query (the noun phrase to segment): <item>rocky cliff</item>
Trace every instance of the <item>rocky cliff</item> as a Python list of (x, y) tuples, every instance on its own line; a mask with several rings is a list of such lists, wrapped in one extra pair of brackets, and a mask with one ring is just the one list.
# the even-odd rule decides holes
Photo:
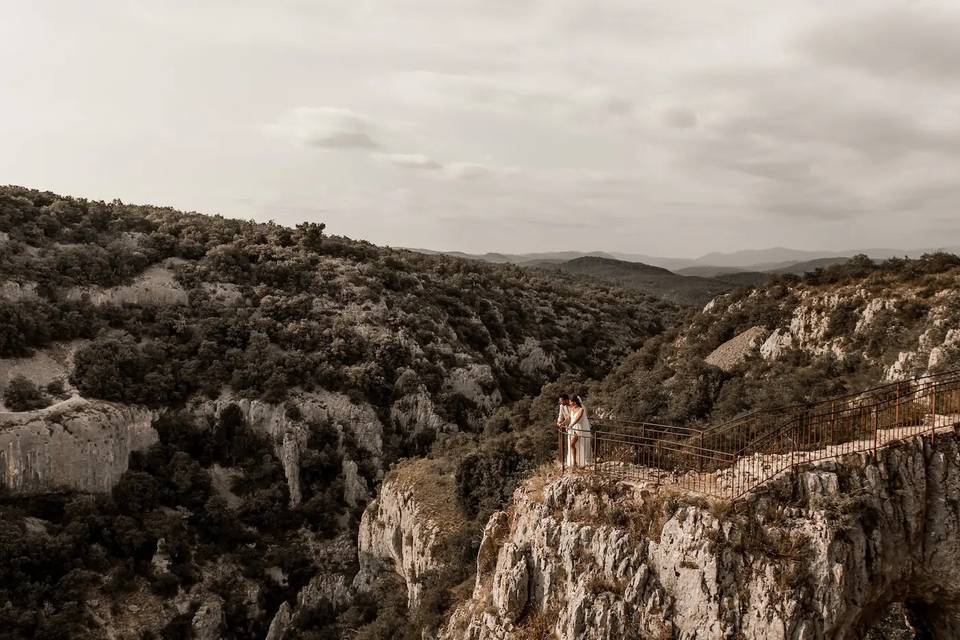
[[(832, 355), (840, 360), (861, 353), (883, 369), (886, 379), (891, 380), (935, 370), (956, 359), (960, 346), (960, 286), (956, 276), (945, 275), (930, 288), (899, 283), (878, 287), (857, 283), (832, 286), (799, 285), (788, 289), (773, 290), (757, 289), (745, 297), (720, 296), (705, 307), (703, 314), (714, 321), (740, 315), (768, 321), (771, 316), (779, 316), (781, 320), (766, 327), (752, 327), (719, 347), (707, 358), (707, 362), (728, 370), (742, 364), (752, 353), (769, 362), (776, 361), (795, 351), (817, 356)], [(778, 295), (775, 312), (769, 310), (773, 293)], [(767, 309), (764, 313), (756, 313), (757, 308)]]
[[(239, 397), (229, 391), (213, 402), (204, 401), (194, 404), (194, 412), (201, 416), (217, 416), (230, 404), (236, 405), (250, 426), (270, 436), (274, 444), (276, 453), (282, 464), (287, 481), (292, 506), (299, 505), (302, 499), (300, 480), (300, 455), (307, 445), (311, 423), (331, 423), (341, 436), (341, 450), (344, 435), (348, 434), (356, 439), (357, 445), (376, 467), (380, 469), (383, 452), (383, 425), (370, 405), (356, 404), (343, 394), (321, 390), (309, 393), (293, 393), (285, 404), (274, 404), (252, 399)], [(356, 461), (344, 456), (344, 500), (351, 506), (356, 506), (369, 498), (369, 488), (364, 478), (359, 475)]]
[(444, 563), (444, 543), (463, 524), (464, 516), (456, 505), (452, 471), (438, 468), (439, 462), (427, 458), (407, 462), (394, 469), (382, 485), (379, 497), (368, 505), (362, 517), (358, 538), (360, 571), (354, 581), (355, 587), (364, 591), (384, 571), (393, 571), (405, 580), (409, 604), (412, 608), (418, 606), (424, 577)]
[(129, 453), (149, 447), (158, 439), (152, 425), (153, 413), (146, 409), (98, 401), (94, 402), (75, 397), (39, 411), (16, 413), (0, 413), (0, 485), (13, 493), (36, 493), (65, 489), (92, 492), (108, 492), (127, 468)]
[(647, 486), (596, 480), (587, 475), (535, 476), (517, 491), (509, 511), (495, 514), (488, 522), (477, 562), (477, 579), (472, 598), (458, 606), (442, 635), (451, 639), (550, 637), (569, 639), (628, 638), (834, 640), (861, 638), (894, 606), (906, 609), (917, 626), (934, 639), (960, 638), (960, 439), (956, 433), (905, 441), (881, 450), (876, 458), (859, 454), (818, 464), (779, 479), (763, 492), (734, 505), (652, 492)]

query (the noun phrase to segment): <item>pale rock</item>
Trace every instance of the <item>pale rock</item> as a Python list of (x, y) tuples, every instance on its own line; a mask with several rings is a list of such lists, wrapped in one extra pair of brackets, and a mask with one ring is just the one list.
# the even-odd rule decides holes
[(14, 413), (0, 413), (0, 485), (15, 494), (31, 494), (62, 490), (90, 492), (108, 492), (126, 470), (130, 452), (144, 450), (158, 441), (153, 425), (154, 413), (144, 408), (99, 401), (90, 401), (75, 397), (42, 410)]
[(529, 575), (525, 555), (522, 549), (513, 543), (506, 543), (500, 550), (494, 575), (493, 603), (496, 608), (501, 619), (508, 624), (515, 622), (524, 612), (528, 599)]
[(165, 538), (158, 538), (155, 552), (151, 560), (151, 572), (153, 576), (157, 577), (169, 574), (172, 561), (167, 551)]
[(861, 334), (871, 327), (874, 322), (882, 312), (895, 310), (897, 305), (897, 301), (889, 298), (877, 297), (869, 300), (864, 308), (860, 311), (858, 319), (854, 329), (854, 333)]
[(346, 395), (322, 390), (309, 393), (292, 393), (288, 402), (299, 410), (300, 417), (289, 417), (286, 404), (272, 404), (258, 400), (240, 397), (230, 392), (225, 392), (216, 400), (193, 404), (193, 412), (199, 416), (216, 417), (230, 404), (236, 405), (247, 424), (270, 437), (274, 444), (275, 451), (282, 464), (287, 482), (291, 506), (298, 506), (302, 500), (302, 489), (300, 483), (300, 452), (306, 448), (309, 435), (309, 422), (333, 423), (341, 436), (347, 428), (353, 433), (359, 446), (367, 452), (379, 470), (382, 453), (383, 426), (371, 406), (354, 404)]
[(72, 288), (66, 292), (65, 299), (72, 301), (85, 300), (94, 305), (114, 305), (121, 306), (125, 304), (144, 306), (169, 306), (182, 305), (188, 302), (188, 292), (176, 281), (174, 271), (169, 267), (173, 265), (169, 261), (164, 265), (154, 265), (145, 270), (132, 284), (113, 287), (105, 287), (89, 286)]
[(909, 377), (914, 367), (914, 359), (916, 356), (915, 352), (908, 351), (899, 353), (896, 361), (888, 367), (885, 376), (885, 380), (890, 382), (903, 379)]
[(223, 607), (223, 600), (218, 596), (214, 596), (202, 603), (193, 616), (191, 626), (194, 640), (219, 640), (225, 623)]
[(404, 433), (432, 432), (436, 433), (457, 432), (457, 426), (440, 417), (438, 408), (422, 384), (417, 383), (417, 388), (415, 392), (405, 394), (394, 402), (390, 409), (390, 419), (395, 430)]
[(776, 360), (783, 356), (787, 351), (793, 347), (793, 336), (787, 329), (779, 328), (772, 332), (760, 347), (760, 353), (764, 360)]
[(300, 462), (301, 440), (303, 439), (298, 431), (291, 428), (284, 431), (280, 447), (280, 459), (287, 479), (290, 508), (296, 508), (302, 503), (302, 491), (300, 479)]
[(353, 581), (354, 588), (360, 591), (368, 590), (377, 578), (385, 572), (391, 571), (402, 577), (406, 584), (409, 607), (414, 608), (419, 605), (424, 577), (442, 564), (440, 553), (449, 535), (461, 526), (464, 518), (456, 504), (452, 472), (441, 472), (433, 468), (436, 462), (429, 459), (416, 459), (397, 466), (382, 485), (379, 497), (368, 504), (362, 516), (358, 536), (358, 556), (360, 569)]
[(0, 284), (0, 300), (12, 302), (17, 302), (25, 300), (33, 300), (38, 298), (37, 290), (37, 284), (30, 282), (22, 283), (14, 281), (5, 281)]
[(32, 355), (25, 357), (0, 359), (0, 396), (14, 377), (21, 375), (25, 377), (35, 384), (41, 386), (45, 386), (52, 382), (59, 380), (63, 382), (65, 392), (75, 394), (76, 390), (69, 384), (69, 377), (73, 369), (75, 356), (78, 350), (90, 342), (86, 340), (76, 340), (74, 341), (53, 343), (45, 348), (36, 350)]
[(479, 421), (481, 417), (491, 414), (503, 401), (490, 365), (484, 364), (470, 364), (463, 367), (458, 367), (448, 371), (444, 387), (448, 390), (461, 395), (474, 403), (478, 409), (478, 414), (474, 420)]
[(510, 520), (508, 515), (501, 511), (492, 515), (486, 524), (478, 552), (475, 590), (475, 594), (479, 594), (485, 579), (491, 576), (496, 567), (498, 552), (510, 530)]
[(265, 640), (284, 640), (291, 625), (293, 616), (290, 605), (283, 601), (271, 622)]
[[(677, 507), (663, 512), (663, 525), (655, 535), (645, 536), (646, 520), (624, 526), (605, 520), (603, 508), (639, 499), (640, 487), (616, 482), (600, 496), (588, 479), (577, 475), (531, 479), (515, 492), (507, 525), (499, 513), (491, 519), (478, 568), (489, 588), (475, 589), (471, 598), (457, 606), (440, 635), (447, 640), (520, 640), (527, 615), (544, 614), (557, 638), (568, 640), (617, 640), (670, 637), (680, 640), (857, 640), (894, 603), (904, 603), (930, 623), (934, 640), (960, 638), (960, 515), (953, 498), (960, 494), (960, 439), (956, 433), (938, 433), (936, 439), (916, 438), (879, 450), (878, 455), (858, 454), (817, 463), (796, 474), (786, 474), (773, 481), (762, 493), (745, 497), (737, 511), (715, 510), (703, 501), (674, 496)], [(494, 542), (502, 540), (494, 571), (487, 569)], [(628, 512), (631, 519), (645, 518), (645, 510)], [(791, 496), (788, 509), (777, 496)], [(648, 493), (646, 499), (669, 501)]]
[(39, 518), (27, 516), (23, 519), (24, 529), (27, 534), (38, 535), (47, 535), (50, 522)]
[(768, 332), (764, 327), (754, 326), (721, 345), (705, 358), (706, 363), (729, 372), (741, 364), (756, 350), (759, 345), (763, 344)]
[(323, 600), (330, 602), (335, 607), (346, 607), (350, 604), (353, 591), (350, 580), (345, 575), (334, 573), (319, 573), (300, 591), (297, 598), (298, 608), (307, 609), (314, 607)]
[(344, 478), (344, 500), (348, 506), (354, 508), (370, 500), (370, 492), (365, 478), (359, 474), (357, 463), (346, 457), (342, 463)]

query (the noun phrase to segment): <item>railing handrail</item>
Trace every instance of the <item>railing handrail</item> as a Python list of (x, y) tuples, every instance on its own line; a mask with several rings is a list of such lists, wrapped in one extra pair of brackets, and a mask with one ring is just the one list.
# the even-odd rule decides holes
[(882, 391), (894, 390), (900, 385), (907, 383), (915, 384), (937, 378), (943, 378), (956, 376), (960, 377), (960, 368), (947, 371), (906, 378), (862, 390), (808, 403), (798, 403), (752, 410), (746, 413), (702, 430), (706, 433), (721, 433), (760, 415), (773, 415), (802, 410), (875, 394)]
[[(758, 410), (708, 429), (611, 418), (595, 418), (591, 433), (578, 432), (579, 437), (592, 439), (594, 454), (589, 462), (596, 471), (621, 475), (646, 473), (651, 480), (660, 483), (664, 472), (670, 472), (669, 480), (695, 492), (736, 500), (785, 471), (810, 462), (854, 452), (876, 452), (878, 448), (902, 438), (926, 433), (935, 438), (941, 427), (960, 426), (960, 370), (951, 370), (891, 382), (861, 391), (810, 403)], [(566, 459), (567, 429), (560, 429), (559, 438), (563, 464)]]
[[(759, 435), (753, 440), (744, 445), (738, 453), (743, 452), (748, 448), (778, 435), (783, 435), (796, 422), (800, 420), (800, 415), (790, 416), (787, 421), (764, 433)], [(890, 398), (869, 404), (860, 404), (853, 406), (842, 407), (834, 411), (821, 413), (814, 413), (812, 417), (824, 417), (836, 412), (850, 411), (879, 410), (879, 408), (890, 404)], [(933, 383), (920, 388), (908, 388), (903, 396), (899, 398), (900, 403), (909, 396), (917, 396), (919, 391), (924, 391), (946, 387), (951, 381)], [(815, 406), (824, 406), (834, 400), (828, 400), (816, 404)], [(845, 396), (835, 400), (838, 401), (856, 396)], [(893, 383), (892, 387), (896, 387), (897, 383)], [(891, 385), (885, 385), (882, 389)]]

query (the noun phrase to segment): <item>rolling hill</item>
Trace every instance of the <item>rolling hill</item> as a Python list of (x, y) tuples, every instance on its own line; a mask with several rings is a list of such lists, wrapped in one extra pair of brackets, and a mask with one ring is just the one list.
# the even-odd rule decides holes
[(663, 268), (636, 262), (630, 262), (608, 258), (586, 256), (560, 263), (536, 263), (535, 268), (548, 271), (552, 270), (574, 275), (596, 279), (637, 290), (680, 304), (701, 306), (720, 294), (728, 292), (744, 285), (719, 279), (680, 275)]

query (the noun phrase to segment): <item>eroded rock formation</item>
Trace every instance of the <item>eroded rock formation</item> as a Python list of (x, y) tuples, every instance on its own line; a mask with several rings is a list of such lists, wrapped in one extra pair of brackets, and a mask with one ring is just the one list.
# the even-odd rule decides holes
[[(343, 394), (320, 390), (315, 392), (293, 394), (286, 404), (274, 404), (224, 393), (217, 401), (199, 403), (193, 408), (196, 415), (216, 417), (229, 405), (235, 404), (250, 426), (270, 436), (275, 444), (276, 453), (282, 464), (287, 481), (292, 506), (300, 504), (302, 497), (300, 482), (300, 454), (308, 444), (309, 424), (313, 422), (333, 424), (342, 436), (347, 429), (356, 439), (357, 444), (379, 469), (383, 447), (383, 425), (370, 405), (357, 405)], [(368, 486), (356, 473), (357, 469), (353, 461), (345, 460), (346, 474), (353, 472), (353, 477), (347, 476), (345, 486), (345, 498), (352, 506), (368, 498)]]
[(423, 577), (440, 566), (444, 560), (443, 546), (448, 536), (463, 523), (463, 515), (456, 506), (452, 472), (436, 468), (437, 462), (429, 459), (418, 459), (399, 465), (383, 483), (379, 497), (368, 505), (361, 519), (358, 541), (360, 571), (354, 581), (354, 586), (361, 590), (367, 589), (379, 575), (386, 571), (394, 571), (406, 581), (408, 598), (411, 607), (417, 607), (421, 594)]
[(674, 638), (684, 639), (843, 640), (860, 638), (894, 603), (903, 603), (933, 639), (960, 638), (960, 439), (956, 433), (909, 440), (881, 449), (876, 459), (864, 453), (824, 462), (778, 479), (763, 492), (735, 505), (657, 494), (639, 485), (594, 480), (588, 476), (534, 477), (516, 492), (510, 511), (491, 517), (478, 558), (478, 577), (472, 598), (458, 607), (443, 633), (449, 639), (522, 638), (536, 627), (563, 639)]
[(157, 441), (157, 434), (152, 426), (153, 414), (147, 409), (98, 401), (94, 402), (75, 397), (42, 410), (18, 413), (0, 413), (0, 478), (4, 487), (13, 493), (38, 493), (64, 489), (92, 492), (108, 492), (127, 468), (129, 455), (133, 451), (145, 449)]

